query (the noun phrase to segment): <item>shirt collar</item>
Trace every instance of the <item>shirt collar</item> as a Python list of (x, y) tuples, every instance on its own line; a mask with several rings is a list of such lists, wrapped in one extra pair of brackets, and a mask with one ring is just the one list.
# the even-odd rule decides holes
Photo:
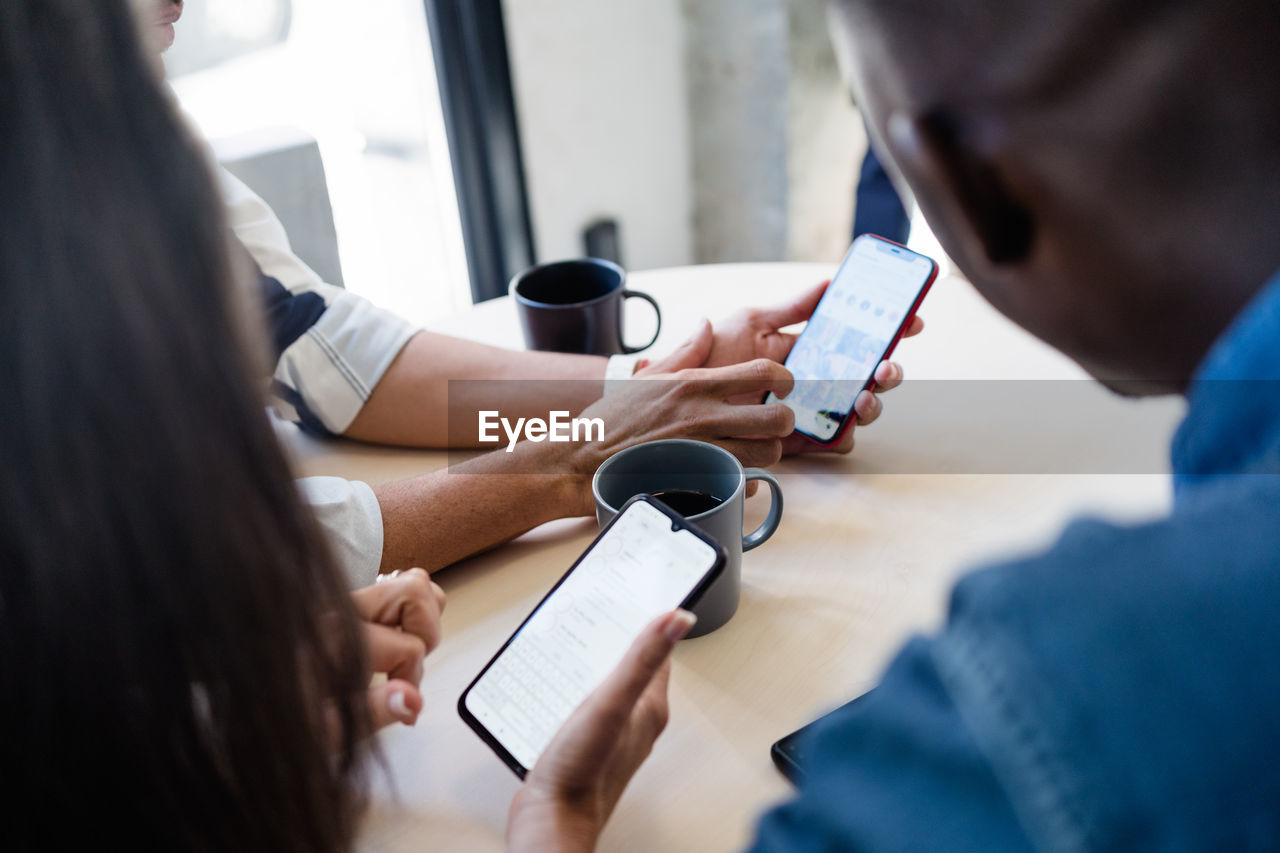
[(1273, 276), (1217, 340), (1197, 370), (1188, 392), (1188, 411), (1174, 438), (1172, 451), (1175, 491), (1180, 496), (1195, 485), (1230, 474), (1280, 474), (1280, 272)]

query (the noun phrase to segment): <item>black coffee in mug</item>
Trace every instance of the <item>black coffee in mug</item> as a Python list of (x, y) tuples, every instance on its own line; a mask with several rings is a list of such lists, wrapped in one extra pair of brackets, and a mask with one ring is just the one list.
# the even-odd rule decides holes
[(650, 493), (650, 497), (660, 501), (684, 517), (691, 517), (711, 510), (723, 503), (723, 499), (704, 491), (684, 489), (672, 489)]
[[(739, 607), (743, 554), (768, 540), (780, 523), (783, 507), (781, 488), (775, 476), (761, 469), (744, 469), (734, 454), (715, 445), (686, 439), (668, 439), (639, 444), (615, 453), (598, 468), (591, 483), (599, 526), (607, 525), (634, 495), (649, 495), (685, 516), (724, 547), (727, 558), (724, 571), (692, 608), (699, 620), (688, 636), (702, 636), (727, 623)], [(768, 515), (758, 528), (744, 535), (744, 501), (747, 482), (760, 481), (770, 487), (771, 501)]]

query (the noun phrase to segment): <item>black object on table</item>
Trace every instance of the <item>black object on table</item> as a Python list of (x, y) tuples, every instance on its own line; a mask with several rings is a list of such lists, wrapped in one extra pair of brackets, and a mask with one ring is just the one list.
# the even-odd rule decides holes
[(778, 770), (792, 783), (798, 785), (802, 782), (806, 774), (806, 769), (812, 761), (813, 749), (810, 743), (814, 731), (820, 723), (828, 717), (842, 712), (860, 702), (871, 693), (868, 691), (811, 723), (775, 742), (771, 748), (771, 757)]

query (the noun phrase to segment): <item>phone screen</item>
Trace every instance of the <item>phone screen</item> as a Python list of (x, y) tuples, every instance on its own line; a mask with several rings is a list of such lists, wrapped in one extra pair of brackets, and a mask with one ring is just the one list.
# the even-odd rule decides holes
[[(890, 352), (936, 272), (936, 264), (927, 257), (877, 237), (867, 235), (856, 239), (785, 363), (797, 382), (793, 392), (782, 402), (794, 411), (797, 430), (823, 443), (836, 439), (853, 409), (858, 393), (870, 386), (877, 366)], [(767, 402), (778, 400), (770, 393)]]
[(682, 518), (641, 497), (630, 501), (527, 619), (460, 698), (459, 713), (521, 777), (530, 769), (570, 714), (615, 667), (643, 628), (657, 616), (685, 604), (701, 593), (724, 565), (723, 551), (703, 533), (690, 531)]

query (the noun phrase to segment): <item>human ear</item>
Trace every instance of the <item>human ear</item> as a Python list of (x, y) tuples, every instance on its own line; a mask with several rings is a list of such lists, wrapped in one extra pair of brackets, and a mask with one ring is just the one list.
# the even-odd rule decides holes
[(984, 260), (992, 267), (1021, 261), (1030, 254), (1035, 236), (1035, 221), (1030, 209), (1017, 198), (1001, 175), (995, 163), (968, 141), (957, 118), (940, 108), (916, 116), (896, 112), (889, 117), (887, 131), (892, 153), (904, 173), (918, 178), (913, 187), (919, 200), (946, 218), (956, 237), (980, 249)]

